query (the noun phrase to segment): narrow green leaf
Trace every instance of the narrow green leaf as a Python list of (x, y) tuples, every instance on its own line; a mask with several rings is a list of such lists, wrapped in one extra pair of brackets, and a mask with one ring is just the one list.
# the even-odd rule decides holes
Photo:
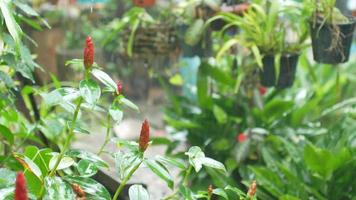
[(8, 30), (10, 34), (18, 46), (19, 46), (20, 42), (20, 36), (22, 33), (22, 31), (20, 27), (17, 23), (13, 15), (14, 11), (13, 12), (13, 8), (11, 8), (11, 1), (7, 0), (1, 0), (0, 3), (0, 8), (6, 24)]
[(11, 131), (5, 126), (0, 124), (0, 135), (3, 137), (8, 141), (9, 145), (12, 145), (14, 142), (14, 137)]
[(139, 110), (138, 106), (134, 104), (134, 103), (129, 100), (125, 98), (122, 98), (121, 101), (124, 105), (134, 110), (139, 111)]
[(168, 171), (161, 165), (156, 161), (154, 160), (146, 160), (143, 162), (147, 165), (146, 166), (150, 168), (153, 173), (154, 173), (167, 183), (168, 187), (170, 187), (172, 189), (174, 185), (173, 179), (172, 178)]
[(95, 77), (108, 88), (108, 91), (112, 92), (116, 92), (117, 88), (117, 86), (116, 84), (107, 73), (98, 69), (93, 69), (91, 72), (94, 77)]

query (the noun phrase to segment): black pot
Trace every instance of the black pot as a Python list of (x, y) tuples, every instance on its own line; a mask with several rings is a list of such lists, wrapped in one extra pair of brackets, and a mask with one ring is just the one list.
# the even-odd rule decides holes
[[(335, 64), (347, 62), (349, 58), (351, 45), (352, 43), (354, 29), (355, 29), (356, 22), (355, 19), (352, 23), (331, 25), (326, 23), (322, 25), (319, 23), (310, 23), (311, 34), (313, 55), (316, 62), (328, 64)], [(336, 38), (340, 38), (340, 45), (335, 48), (330, 48), (333, 42)], [(335, 37), (335, 31), (339, 30), (339, 33), (337, 37)]]
[(278, 79), (278, 83), (275, 76), (275, 61), (274, 63), (275, 56), (273, 55), (265, 55), (262, 61), (263, 63), (263, 70), (260, 70), (260, 81), (263, 86), (267, 87), (271, 87), (275, 86), (278, 88), (285, 88), (290, 87), (292, 86), (295, 79), (296, 67), (298, 62), (299, 56), (299, 54), (286, 54), (281, 57), (280, 64), (280, 71)]

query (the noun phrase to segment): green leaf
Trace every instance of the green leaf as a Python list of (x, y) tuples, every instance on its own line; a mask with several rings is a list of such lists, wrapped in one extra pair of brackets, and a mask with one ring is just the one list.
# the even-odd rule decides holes
[(145, 188), (141, 185), (132, 185), (129, 189), (129, 199), (132, 200), (148, 200), (150, 199), (149, 194)]
[(218, 123), (223, 124), (227, 122), (228, 115), (226, 113), (222, 108), (217, 105), (214, 105), (213, 108), (213, 113), (215, 117), (218, 122)]
[(87, 195), (87, 199), (104, 200), (111, 200), (111, 198), (110, 194), (105, 187), (96, 181), (90, 178), (86, 178), (73, 176), (74, 177), (68, 176), (64, 177), (63, 178), (63, 179), (71, 184), (75, 183), (79, 185)]
[(15, 158), (22, 164), (24, 168), (28, 170), (41, 180), (42, 174), (41, 170), (40, 169), (34, 162), (34, 161), (27, 157), (27, 156), (19, 154), (14, 154)]
[(68, 102), (73, 100), (79, 97), (79, 93), (76, 89), (69, 87), (64, 87), (52, 91), (48, 93), (42, 93), (40, 94), (44, 100), (44, 103), (49, 106), (52, 106), (57, 105), (63, 102)]
[(78, 162), (77, 169), (78, 171), (82, 177), (90, 177), (96, 174), (98, 170), (97, 166), (93, 163), (87, 160), (81, 160)]
[(88, 80), (82, 80), (79, 85), (80, 93), (81, 95), (87, 103), (94, 106), (99, 99), (101, 94), (101, 90), (99, 86), (95, 81), (91, 79), (86, 79)]
[(208, 82), (208, 78), (206, 75), (206, 71), (208, 68), (208, 63), (204, 62), (202, 62), (198, 69), (197, 86), (197, 95), (199, 104), (203, 107), (211, 108), (212, 104), (211, 95), (210, 97)]
[(15, 0), (16, 1), (13, 1), (15, 5), (28, 15), (37, 17), (40, 15), (37, 12), (28, 5), (19, 1)]
[(205, 155), (200, 148), (201, 147), (193, 146), (184, 154), (187, 155), (189, 157), (189, 161), (190, 163), (194, 168), (196, 172), (199, 172), (201, 169), (203, 164), (203, 160), (205, 157)]
[[(119, 175), (119, 179), (122, 180), (128, 175), (131, 170), (132, 169), (140, 163), (142, 159), (140, 158), (136, 155), (130, 152), (126, 153), (121, 151), (117, 151), (119, 152), (114, 153), (113, 158), (114, 156), (116, 168), (118, 172)], [(135, 149), (137, 149), (136, 147)]]
[(65, 66), (73, 65), (75, 68), (84, 69), (84, 66), (83, 59), (74, 59), (66, 61)]
[[(15, 187), (8, 187), (6, 188), (1, 188), (0, 191), (0, 200), (10, 200), (12, 198), (13, 200), (13, 198)], [(15, 180), (14, 181), (15, 183)]]
[[(76, 123), (74, 126), (74, 128), (73, 132), (75, 133), (90, 134), (90, 132), (84, 128), (79, 125), (81, 124)], [(67, 125), (68, 129), (72, 126), (72, 121), (67, 121)]]
[(122, 121), (123, 117), (123, 112), (119, 106), (113, 104), (113, 106), (112, 104), (109, 110), (109, 113), (111, 117), (116, 123), (120, 123)]
[(230, 186), (231, 185), (229, 185), (225, 187), (225, 190), (229, 190), (233, 192), (237, 195), (239, 196), (237, 197), (244, 197), (245, 196), (245, 192), (244, 192), (238, 188)]
[(109, 165), (99, 157), (95, 154), (87, 151), (81, 150), (69, 150), (66, 154), (67, 156), (74, 157), (89, 161), (99, 167), (103, 167), (108, 168)]
[(159, 156), (159, 155), (155, 157), (155, 161), (156, 160), (161, 163), (168, 165), (171, 165), (179, 168), (183, 170), (187, 169), (186, 168), (183, 161), (179, 160), (178, 159), (166, 156)]
[(8, 169), (4, 168), (0, 168), (0, 188), (6, 188), (14, 185), (16, 178), (16, 173)]
[(40, 169), (42, 173), (43, 174), (47, 174), (49, 171), (49, 163), (52, 157), (51, 153), (52, 153), (51, 149), (47, 148), (39, 150), (38, 147), (34, 146), (27, 146), (25, 149), (24, 155), (31, 159)]
[(57, 177), (46, 177), (44, 181), (45, 181), (44, 188), (45, 186), (45, 194), (43, 198), (45, 200), (58, 200), (75, 199), (75, 196), (70, 186), (64, 182), (63, 182), (61, 178)]
[(255, 45), (251, 47), (252, 53), (254, 54), (256, 61), (258, 65), (258, 66), (262, 68), (263, 64), (262, 61), (262, 57), (259, 50), (257, 46), (256, 47)]
[(183, 79), (181, 75), (179, 74), (175, 74), (174, 76), (170, 77), (169, 82), (171, 84), (177, 86), (182, 86), (183, 84)]
[(134, 110), (139, 111), (139, 110), (138, 106), (134, 104), (134, 103), (129, 100), (125, 98), (122, 98), (121, 101), (123, 104), (130, 108)]
[(14, 11), (13, 12), (13, 8), (11, 8), (11, 1), (7, 0), (1, 0), (0, 3), (0, 8), (6, 24), (8, 30), (10, 34), (16, 43), (19, 48), (20, 40), (20, 36), (22, 33), (22, 31), (20, 27), (17, 23), (13, 15)]
[(108, 91), (112, 92), (116, 92), (117, 88), (117, 86), (116, 84), (107, 73), (98, 69), (92, 69), (91, 74), (95, 77), (108, 88)]
[(228, 200), (229, 199), (227, 194), (224, 190), (220, 188), (217, 188), (213, 190), (213, 194), (214, 194), (218, 196), (223, 197), (223, 198)]
[[(56, 170), (60, 170), (65, 169), (73, 165), (76, 162), (70, 157), (63, 157), (60, 162)], [(53, 156), (51, 160), (50, 159), (49, 168), (50, 170), (54, 170), (53, 169), (59, 157), (59, 154), (58, 154), (54, 156)]]
[(202, 38), (204, 31), (204, 20), (202, 19), (196, 19), (190, 26), (187, 30), (185, 34), (184, 39), (185, 43), (191, 46), (193, 46), (199, 43), (199, 42)]
[(220, 162), (217, 161), (213, 159), (208, 157), (203, 157), (205, 158), (201, 158), (201, 161), (204, 166), (209, 167), (220, 170), (224, 172), (226, 172), (225, 166)]
[(9, 145), (13, 145), (14, 141), (14, 137), (11, 131), (5, 126), (0, 124), (0, 135), (6, 139), (7, 142), (8, 140)]
[(158, 176), (167, 183), (168, 187), (173, 188), (174, 184), (173, 180), (171, 176), (167, 170), (161, 164), (154, 160), (146, 160), (143, 162), (147, 165), (146, 166), (150, 168), (150, 170)]
[[(11, 88), (15, 87), (14, 81), (12, 79), (8, 74), (2, 71), (0, 71), (0, 81), (4, 83), (6, 87)], [(1, 45), (0, 47), (1, 49)]]

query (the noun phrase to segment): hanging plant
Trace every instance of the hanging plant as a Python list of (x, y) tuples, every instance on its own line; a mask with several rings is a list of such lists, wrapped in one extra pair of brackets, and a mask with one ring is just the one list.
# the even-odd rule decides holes
[(210, 22), (219, 19), (223, 19), (230, 24), (226, 26), (236, 26), (241, 30), (240, 34), (235, 36), (223, 45), (217, 56), (219, 58), (222, 54), (235, 45), (240, 45), (249, 49), (254, 57), (256, 62), (259, 67), (261, 84), (266, 87), (273, 87), (284, 88), (292, 86), (295, 78), (296, 69), (300, 52), (306, 47), (305, 42), (307, 35), (307, 27), (304, 23), (300, 21), (301, 11), (299, 8), (300, 4), (296, 3), (292, 3), (287, 6), (283, 6), (278, 2), (274, 2), (264, 1), (264, 4), (251, 4), (242, 17), (228, 12), (222, 13), (209, 20)]
[(133, 4), (136, 6), (145, 8), (154, 6), (156, 2), (155, 0), (133, 0)]
[(335, 64), (347, 62), (349, 59), (351, 44), (352, 44), (353, 34), (356, 24), (356, 20), (352, 17), (348, 18), (341, 13), (340, 10), (335, 7), (335, 0), (329, 1), (323, 1), (314, 4), (314, 7), (312, 15), (313, 19), (310, 24), (311, 35), (314, 60), (321, 63), (330, 64)]

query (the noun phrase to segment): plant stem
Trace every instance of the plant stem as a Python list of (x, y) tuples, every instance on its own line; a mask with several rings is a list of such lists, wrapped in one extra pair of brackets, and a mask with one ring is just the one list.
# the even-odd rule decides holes
[(72, 121), (72, 122), (67, 139), (66, 140), (63, 148), (59, 155), (59, 156), (56, 162), (54, 167), (50, 173), (49, 175), (50, 177), (54, 175), (58, 166), (59, 166), (60, 162), (64, 156), (65, 153), (68, 149), (70, 145), (72, 139), (74, 135), (74, 131), (75, 125), (80, 109), (80, 107), (83, 101), (83, 99), (84, 98), (80, 97), (76, 107)]
[(189, 168), (188, 168), (183, 180), (183, 186), (187, 187), (189, 183), (189, 177), (191, 172), (193, 168), (192, 164), (191, 166), (190, 164)]
[(142, 164), (143, 160), (141, 160), (128, 174), (120, 184), (120, 185), (116, 191), (114, 196), (112, 200), (117, 200), (119, 196), (120, 192), (121, 193), (125, 186), (127, 182), (138, 168), (140, 168), (138, 167)]
[(108, 143), (110, 139), (110, 134), (112, 126), (111, 125), (111, 118), (109, 113), (107, 116), (107, 127), (105, 140), (103, 144), (99, 150), (97, 154), (98, 155), (100, 155), (104, 150), (104, 149)]

